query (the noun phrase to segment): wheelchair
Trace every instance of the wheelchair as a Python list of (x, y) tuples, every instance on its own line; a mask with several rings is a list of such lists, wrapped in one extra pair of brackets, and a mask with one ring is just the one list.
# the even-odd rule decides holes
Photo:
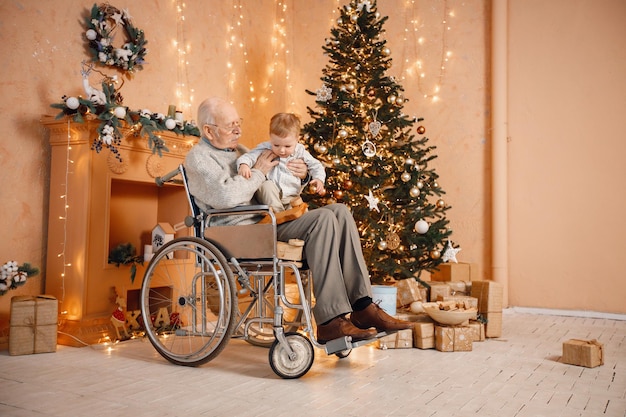
[[(184, 165), (156, 179), (156, 185), (175, 184), (184, 185), (191, 213), (183, 223), (193, 230), (193, 236), (181, 237), (167, 242), (156, 252), (146, 268), (140, 291), (141, 314), (147, 337), (159, 354), (172, 363), (185, 366), (200, 366), (214, 359), (226, 346), (231, 338), (240, 338), (253, 345), (269, 347), (269, 363), (275, 374), (286, 379), (299, 378), (308, 372), (314, 361), (314, 346), (342, 358), (347, 357), (353, 348), (372, 342), (376, 339), (354, 342), (347, 336), (320, 345), (315, 338), (311, 307), (312, 299), (312, 278), (305, 261), (281, 259), (277, 252), (276, 219), (268, 206), (259, 205), (201, 211), (189, 191)], [(234, 216), (251, 214), (270, 216), (271, 222), (232, 226), (212, 226), (211, 221), (220, 216)], [(286, 290), (289, 278), (297, 291), (289, 297)]]

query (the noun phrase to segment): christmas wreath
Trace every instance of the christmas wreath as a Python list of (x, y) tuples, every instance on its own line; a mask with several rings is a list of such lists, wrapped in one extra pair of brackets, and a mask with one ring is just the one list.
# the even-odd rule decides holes
[[(108, 4), (94, 5), (91, 10), (90, 16), (86, 19), (86, 30), (85, 35), (88, 41), (88, 48), (92, 56), (92, 61), (100, 63), (104, 65), (116, 67), (121, 70), (130, 73), (142, 69), (147, 51), (144, 32), (132, 25), (131, 18), (127, 9), (121, 11), (115, 7)], [(119, 27), (122, 27), (125, 35), (125, 41), (121, 47), (114, 47), (113, 42), (115, 33)]]

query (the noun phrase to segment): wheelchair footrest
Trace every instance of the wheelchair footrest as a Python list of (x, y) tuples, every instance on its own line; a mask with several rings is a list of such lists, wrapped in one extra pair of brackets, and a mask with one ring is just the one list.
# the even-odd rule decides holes
[(327, 354), (329, 355), (348, 350), (372, 343), (380, 338), (396, 332), (379, 332), (374, 338), (352, 342), (352, 338), (349, 336), (344, 336), (344, 337), (328, 341), (324, 347)]

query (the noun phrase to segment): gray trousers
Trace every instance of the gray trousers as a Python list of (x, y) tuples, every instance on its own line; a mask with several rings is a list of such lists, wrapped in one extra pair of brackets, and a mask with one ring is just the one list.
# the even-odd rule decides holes
[(352, 304), (359, 299), (371, 295), (371, 287), (369, 275), (363, 255), (357, 228), (351, 213), (344, 204), (333, 204), (309, 211), (297, 219), (277, 226), (277, 236), (279, 241), (287, 241), (294, 238), (304, 240), (304, 253), (313, 277), (313, 289), (316, 301), (313, 313), (318, 324), (323, 323), (335, 317), (352, 311)]

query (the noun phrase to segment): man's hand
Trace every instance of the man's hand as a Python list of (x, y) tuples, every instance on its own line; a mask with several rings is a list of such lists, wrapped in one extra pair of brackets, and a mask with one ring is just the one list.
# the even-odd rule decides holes
[(308, 172), (308, 168), (303, 159), (293, 159), (287, 163), (287, 167), (294, 175), (302, 180), (306, 178)]
[(279, 160), (274, 153), (270, 149), (262, 152), (257, 159), (256, 164), (252, 167), (261, 171), (265, 175), (267, 175), (271, 169), (279, 163)]

